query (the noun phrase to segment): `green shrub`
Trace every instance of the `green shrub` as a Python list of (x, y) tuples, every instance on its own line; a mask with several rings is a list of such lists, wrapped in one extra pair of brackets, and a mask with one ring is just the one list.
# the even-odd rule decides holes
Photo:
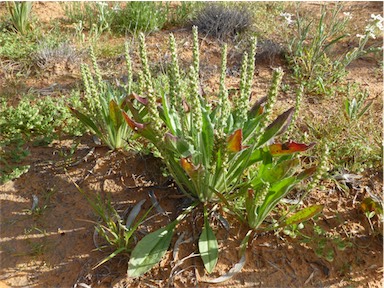
[[(339, 89), (336, 96), (341, 100), (337, 102), (339, 109), (327, 108), (323, 112), (327, 117), (321, 120), (310, 117), (304, 117), (304, 123), (310, 128), (306, 136), (307, 141), (321, 141), (328, 144), (329, 149), (328, 166), (334, 171), (347, 171), (351, 173), (361, 173), (369, 169), (381, 169), (382, 163), (382, 130), (376, 127), (382, 124), (377, 123), (377, 118), (370, 109), (372, 107), (369, 101), (363, 101), (368, 96), (366, 91), (362, 90), (358, 84), (348, 85), (345, 89)], [(292, 133), (298, 137), (297, 133)]]
[(72, 2), (64, 6), (65, 13), (68, 22), (73, 23), (77, 23), (81, 22), (83, 27), (87, 30), (95, 29), (99, 35), (106, 31), (110, 31), (110, 26), (113, 20), (114, 12), (112, 8), (110, 8), (108, 2)]
[[(138, 228), (143, 222), (151, 210), (146, 211), (141, 217), (138, 217), (141, 211), (141, 208), (145, 201), (146, 200), (141, 200), (131, 209), (127, 209), (120, 213), (113, 207), (110, 199), (103, 199), (99, 194), (93, 195), (89, 195), (76, 184), (75, 185), (77, 188), (86, 198), (96, 215), (100, 220), (96, 223), (95, 230), (94, 242), (98, 250), (102, 250), (104, 248), (112, 248), (113, 252), (97, 264), (93, 269), (103, 264), (119, 254), (130, 253), (134, 245), (136, 235), (135, 234)], [(98, 243), (95, 239), (102, 239), (106, 243)]]
[(167, 24), (174, 26), (184, 25), (188, 23), (194, 18), (196, 13), (198, 12), (200, 8), (204, 3), (197, 2), (191, 1), (181, 1), (180, 5), (176, 5), (176, 7), (170, 7), (169, 3), (168, 2), (166, 3), (168, 11), (168, 15)]
[[(24, 96), (16, 107), (9, 106), (3, 98), (0, 100), (0, 159), (1, 165), (0, 174), (0, 184), (18, 177), (22, 174), (28, 171), (29, 166), (21, 166), (17, 164), (29, 155), (29, 150), (24, 148), (24, 144), (29, 141), (34, 141), (34, 143), (42, 143), (47, 144), (63, 135), (69, 135), (80, 136), (85, 131), (77, 120), (72, 116), (67, 109), (65, 101), (68, 101), (63, 98), (55, 99), (49, 97), (35, 100), (30, 97)], [(73, 105), (78, 106), (78, 98), (74, 94), (69, 101)]]
[(0, 34), (0, 57), (4, 59), (9, 59), (16, 60), (27, 59), (30, 54), (37, 48), (37, 44), (34, 37), (31, 35), (22, 36), (20, 35), (15, 35), (14, 33), (4, 30)]
[(167, 21), (167, 16), (168, 10), (166, 6), (162, 2), (146, 1), (143, 2), (139, 1), (130, 1), (123, 7), (116, 9), (115, 15), (111, 28), (113, 32), (121, 34), (141, 32), (149, 32), (158, 30), (162, 29), (162, 28)]
[(360, 37), (358, 47), (350, 49), (338, 56), (334, 48), (344, 39), (348, 37), (347, 26), (352, 16), (345, 12), (343, 17), (340, 17), (342, 6), (339, 4), (330, 11), (323, 4), (320, 18), (315, 20), (308, 20), (304, 17), (300, 16), (299, 11), (296, 12), (295, 20), (291, 20), (293, 15), (286, 13), (281, 14), (287, 21), (288, 25), (294, 24), (294, 29), (292, 34), (288, 34), (288, 51), (287, 58), (294, 71), (294, 76), (298, 82), (304, 84), (307, 92), (322, 95), (333, 95), (335, 84), (342, 80), (347, 73), (346, 68), (350, 63), (358, 58), (371, 52), (378, 51), (382, 49), (381, 47), (366, 47), (369, 38), (375, 37), (376, 30), (380, 28), (379, 20), (375, 19), (369, 23), (365, 29), (364, 35), (356, 35)]
[[(23, 97), (23, 98), (16, 107), (8, 106), (3, 99), (1, 108), (0, 119), (0, 129), (2, 132), (2, 140), (11, 140), (15, 138), (21, 138), (28, 141), (41, 137), (52, 140), (57, 139), (58, 134), (77, 135), (81, 135), (83, 130), (82, 130), (74, 117), (67, 110), (64, 98), (56, 99), (48, 97), (41, 99), (33, 100), (28, 97)], [(73, 98), (69, 101), (76, 103), (76, 99)]]
[(193, 16), (199, 5), (195, 2), (181, 2), (180, 5), (171, 6), (169, 3), (165, 3), (153, 1), (129, 1), (122, 5), (117, 2), (112, 7), (106, 2), (86, 3), (74, 2), (65, 6), (65, 12), (68, 22), (76, 24), (76, 32), (79, 37), (84, 37), (83, 30), (90, 31), (91, 38), (97, 39), (103, 32), (108, 31), (119, 34), (156, 31), (162, 29), (166, 24), (175, 25), (181, 25), (189, 21)]

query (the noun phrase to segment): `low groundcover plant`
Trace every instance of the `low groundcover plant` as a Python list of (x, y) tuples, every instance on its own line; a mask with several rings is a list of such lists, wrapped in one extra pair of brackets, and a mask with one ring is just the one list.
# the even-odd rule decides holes
[[(208, 220), (211, 212), (218, 206), (223, 206), (250, 227), (250, 231), (244, 239), (249, 240), (250, 233), (257, 230), (279, 201), (300, 181), (315, 172), (313, 167), (302, 171), (299, 159), (295, 156), (296, 152), (305, 151), (313, 146), (290, 141), (283, 143), (275, 142), (275, 137), (282, 134), (288, 127), (294, 112), (294, 108), (289, 109), (271, 121), (272, 112), (283, 73), (281, 69), (276, 69), (273, 74), (272, 84), (267, 96), (260, 99), (249, 109), (249, 101), (253, 79), (256, 48), (256, 38), (252, 42), (249, 54), (245, 52), (243, 58), (239, 88), (234, 98), (234, 104), (229, 100), (228, 91), (225, 85), (226, 57), (227, 46), (223, 47), (220, 85), (217, 104), (213, 105), (208, 98), (200, 93), (199, 84), (199, 53), (197, 27), (193, 27), (193, 62), (190, 68), (186, 85), (181, 79), (178, 62), (176, 42), (174, 36), (170, 34), (171, 67), (168, 73), (169, 81), (169, 90), (155, 91), (147, 59), (144, 35), (139, 36), (143, 80), (141, 96), (133, 92), (129, 98), (133, 100), (127, 103), (131, 114), (121, 111), (127, 124), (137, 133), (153, 144), (180, 190), (195, 201), (184, 212), (168, 225), (145, 236), (137, 245), (132, 252), (128, 268), (128, 277), (137, 277), (146, 272), (159, 262), (169, 246), (175, 228), (195, 207), (202, 206), (204, 211), (204, 221), (198, 244), (200, 254), (208, 274), (213, 271), (218, 259), (218, 243)], [(319, 212), (322, 207), (317, 206), (306, 208), (284, 222), (288, 225), (303, 221)]]

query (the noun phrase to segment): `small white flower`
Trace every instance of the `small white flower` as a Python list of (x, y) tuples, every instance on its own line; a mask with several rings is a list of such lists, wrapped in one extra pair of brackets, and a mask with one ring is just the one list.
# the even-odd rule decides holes
[(96, 4), (102, 7), (104, 7), (108, 6), (108, 3), (104, 2), (96, 2)]
[(371, 39), (376, 39), (374, 28), (374, 26), (368, 25), (367, 27), (366, 25), (365, 32), (367, 33), (368, 37), (373, 38)]
[(121, 10), (120, 6), (117, 2), (117, 4), (113, 6), (112, 10), (115, 12), (117, 12)]
[(384, 18), (379, 14), (378, 15), (372, 14), (371, 13), (371, 18), (374, 20), (379, 20), (377, 21), (383, 22)]
[(293, 21), (292, 18), (293, 15), (289, 13), (281, 13), (280, 16), (284, 17), (288, 25), (292, 24), (293, 23), (295, 22)]
[(365, 35), (357, 34), (356, 33), (356, 37), (361, 39), (365, 38)]
[(349, 19), (352, 19), (352, 15), (351, 12), (343, 12), (344, 16)]
[(371, 14), (371, 21), (375, 23), (375, 25), (379, 30), (383, 31), (384, 30), (383, 21), (384, 23), (384, 18), (380, 15)]

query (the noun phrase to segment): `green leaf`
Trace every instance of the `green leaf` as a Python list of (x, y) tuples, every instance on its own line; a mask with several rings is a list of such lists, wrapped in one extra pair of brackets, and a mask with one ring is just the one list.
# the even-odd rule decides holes
[(205, 215), (204, 227), (200, 236), (198, 245), (199, 247), (199, 251), (205, 267), (208, 273), (211, 273), (214, 269), (216, 265), (218, 258), (218, 244), (215, 236), (213, 232)]
[(260, 146), (268, 141), (276, 135), (279, 134), (283, 133), (284, 131), (288, 126), (291, 120), (294, 113), (294, 108), (292, 107), (276, 118), (266, 129), (264, 133), (259, 141), (258, 146)]
[(259, 114), (262, 114), (263, 112), (263, 106), (267, 101), (268, 98), (265, 96), (256, 101), (252, 107), (249, 112), (249, 116), (250, 118), (254, 117)]
[(292, 158), (294, 159), (289, 159), (276, 164), (269, 169), (265, 169), (262, 174), (261, 177), (265, 182), (274, 183), (281, 180), (286, 177), (290, 177), (294, 171), (294, 168), (299, 166), (298, 165), (300, 164), (298, 159), (296, 158)]
[(109, 115), (113, 123), (114, 127), (118, 128), (119, 127), (121, 126), (123, 122), (122, 119), (120, 109), (117, 103), (113, 100), (112, 99), (109, 103)]
[(370, 107), (373, 103), (373, 101), (372, 101), (368, 102), (368, 103), (357, 116), (359, 118), (364, 114), (365, 114)]
[(151, 268), (159, 262), (166, 252), (170, 244), (177, 221), (173, 221), (165, 227), (163, 227), (147, 235), (141, 239), (132, 252), (131, 257), (128, 264), (128, 276), (133, 278), (138, 277), (150, 270)]
[(76, 117), (86, 126), (90, 129), (97, 135), (101, 138), (102, 138), (102, 134), (93, 121), (88, 117), (82, 113), (72, 107), (69, 107), (70, 112)]
[(311, 218), (322, 211), (324, 206), (325, 205), (314, 205), (307, 207), (299, 211), (287, 219), (283, 225), (284, 226), (291, 225), (303, 222)]
[(258, 222), (256, 226), (256, 229), (268, 215), (270, 212), (277, 204), (290, 190), (297, 181), (296, 177), (287, 177), (289, 178), (284, 178), (284, 179), (271, 185), (271, 186), (267, 195), (263, 203), (259, 208), (258, 211), (259, 213), (258, 218)]
[(101, 261), (95, 266), (92, 268), (95, 269), (105, 263), (110, 260), (117, 255), (125, 250), (125, 247), (122, 247), (118, 249), (105, 258)]

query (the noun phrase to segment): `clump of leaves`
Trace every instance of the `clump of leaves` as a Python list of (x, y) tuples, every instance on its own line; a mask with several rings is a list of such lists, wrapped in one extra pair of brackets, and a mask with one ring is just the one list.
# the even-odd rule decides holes
[(94, 30), (100, 35), (102, 33), (110, 30), (110, 26), (113, 20), (115, 14), (112, 8), (108, 6), (108, 2), (72, 2), (65, 5), (64, 9), (66, 17), (67, 22), (74, 23), (81, 23), (82, 27), (89, 31)]
[(128, 59), (128, 78), (127, 91), (119, 89), (110, 84), (103, 81), (92, 47), (90, 50), (91, 57), (96, 76), (96, 82), (88, 66), (84, 64), (81, 68), (85, 91), (85, 100), (82, 106), (77, 108), (73, 107), (69, 107), (71, 112), (80, 120), (82, 124), (99, 138), (105, 144), (112, 149), (118, 149), (123, 148), (128, 149), (128, 145), (131, 140), (133, 133), (124, 120), (121, 110), (128, 111), (127, 103), (130, 96), (128, 94), (130, 93), (132, 81), (131, 64), (127, 48), (126, 59)]
[[(101, 250), (104, 248), (112, 247), (114, 251), (95, 266), (94, 269), (120, 254), (131, 252), (135, 242), (136, 233), (140, 224), (145, 220), (151, 210), (149, 208), (143, 215), (139, 216), (143, 205), (146, 199), (140, 201), (130, 209), (128, 208), (121, 213), (120, 213), (114, 208), (110, 199), (103, 199), (100, 194), (93, 195), (89, 195), (76, 184), (75, 185), (77, 188), (85, 197), (92, 208), (95, 214), (99, 217), (99, 221), (96, 223), (94, 237), (94, 243), (97, 249)], [(105, 243), (100, 243), (95, 239), (101, 239), (105, 241)]]
[[(362, 90), (358, 91), (357, 92), (355, 87), (355, 89), (353, 89), (351, 84), (348, 84), (347, 89), (347, 96), (344, 101), (344, 114), (348, 121), (358, 121), (370, 108), (374, 101), (366, 99), (369, 97), (369, 93), (367, 90), (363, 91)], [(355, 95), (350, 95), (352, 94), (357, 94)]]
[(294, 24), (293, 35), (288, 35), (288, 50), (287, 57), (294, 70), (294, 77), (301, 83), (305, 84), (306, 91), (320, 95), (331, 95), (334, 90), (334, 85), (344, 78), (347, 74), (346, 67), (353, 61), (369, 53), (382, 50), (382, 48), (374, 45), (367, 48), (367, 43), (370, 38), (375, 38), (374, 32), (379, 29), (382, 29), (382, 25), (377, 25), (379, 21), (374, 19), (366, 26), (364, 35), (357, 35), (360, 37), (358, 46), (350, 49), (339, 55), (335, 52), (335, 46), (350, 35), (346, 32), (347, 26), (352, 17), (349, 13), (344, 13), (344, 18), (341, 14), (342, 5), (340, 4), (330, 11), (324, 6), (322, 6), (320, 19), (310, 20), (301, 17), (298, 10), (295, 16), (295, 20), (291, 19), (293, 15), (286, 13), (281, 14), (286, 18), (288, 25)]
[(7, 3), (7, 5), (8, 9), (11, 16), (11, 21), (14, 29), (18, 32), (23, 35), (27, 33), (30, 28), (30, 15), (32, 8), (32, 6), (33, 2), (21, 1), (13, 1), (9, 3)]
[(221, 4), (216, 4), (209, 3), (200, 11), (192, 22), (192, 24), (198, 27), (200, 33), (216, 38), (220, 40), (226, 40), (233, 39), (236, 35), (245, 31), (251, 27), (252, 23), (252, 15), (244, 5), (240, 8), (233, 6), (225, 6)]
[(327, 119), (320, 120), (307, 117), (304, 120), (309, 129), (307, 136), (308, 140), (317, 141), (321, 139), (328, 145), (330, 151), (328, 161), (328, 165), (331, 169), (336, 170), (347, 171), (351, 173), (360, 173), (367, 169), (380, 169), (382, 166), (382, 131), (377, 128), (377, 121), (371, 104), (374, 99), (367, 99), (369, 96), (368, 92), (363, 90), (357, 83), (341, 88), (337, 95), (340, 98), (344, 100), (339, 102), (339, 109), (327, 109), (325, 114), (328, 115)]
[[(277, 95), (283, 72), (280, 68), (275, 70), (268, 96), (260, 99), (249, 108), (249, 101), (253, 80), (256, 49), (256, 39), (252, 40), (250, 53), (244, 53), (240, 79), (240, 84), (233, 103), (229, 100), (228, 91), (225, 85), (227, 45), (223, 46), (220, 86), (217, 105), (213, 106), (209, 99), (202, 95), (199, 88), (199, 49), (197, 27), (193, 27), (193, 62), (189, 69), (187, 87), (181, 85), (175, 37), (170, 34), (171, 66), (169, 77), (169, 91), (154, 89), (146, 52), (144, 35), (140, 33), (140, 56), (142, 64), (143, 84), (144, 88), (140, 94), (132, 93), (132, 101), (127, 104), (131, 113), (122, 112), (129, 126), (137, 133), (154, 145), (163, 162), (181, 191), (195, 201), (175, 220), (166, 226), (145, 236), (134, 249), (129, 262), (128, 273), (129, 277), (136, 277), (146, 272), (159, 261), (168, 248), (177, 224), (198, 205), (203, 206), (204, 220), (198, 247), (207, 272), (211, 273), (215, 267), (218, 257), (218, 246), (215, 234), (209, 222), (209, 216), (217, 206), (225, 206), (250, 226), (250, 231), (245, 238), (244, 243), (249, 239), (251, 232), (256, 230), (279, 202), (297, 183), (313, 174), (314, 168), (303, 170), (296, 153), (310, 149), (314, 144), (307, 145), (290, 141), (282, 143), (274, 141), (275, 137), (285, 132), (294, 113), (294, 108), (290, 108), (275, 119), (271, 119), (272, 111)], [(281, 224), (290, 225), (314, 215), (320, 211), (322, 206), (310, 207)], [(242, 207), (238, 208), (233, 204), (242, 202)]]
[(29, 56), (32, 52), (36, 50), (37, 46), (34, 36), (31, 33), (24, 36), (18, 35), (10, 31), (2, 31), (0, 34), (0, 55), (3, 59), (16, 60), (27, 60)]

